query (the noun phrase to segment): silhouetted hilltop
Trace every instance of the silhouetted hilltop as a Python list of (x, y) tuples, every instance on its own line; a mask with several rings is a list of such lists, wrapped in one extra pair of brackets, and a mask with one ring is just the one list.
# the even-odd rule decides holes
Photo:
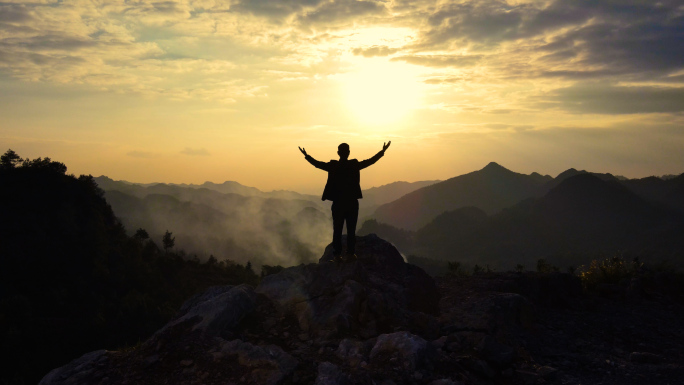
[(625, 186), (635, 193), (644, 198), (678, 210), (684, 213), (684, 174), (665, 179), (654, 177), (627, 180), (622, 182)]
[(116, 181), (106, 176), (101, 176), (93, 178), (93, 179), (102, 190), (106, 191), (110, 191), (114, 190), (126, 193), (127, 194), (137, 196), (143, 196), (147, 186), (139, 184), (136, 184), (124, 181)]
[(584, 170), (579, 171), (573, 168), (570, 168), (551, 180), (547, 181), (545, 185), (542, 187), (542, 191), (545, 193), (557, 186), (562, 182), (567, 179), (578, 175), (585, 174), (590, 174), (602, 180), (609, 181), (617, 181), (622, 180), (609, 173), (597, 173), (591, 172)]
[(532, 172), (529, 176), (535, 180), (540, 183), (544, 183), (549, 181), (549, 177), (551, 176), (546, 175), (542, 175), (536, 172)]
[[(605, 181), (594, 175), (586, 173), (567, 178), (542, 198), (524, 202), (492, 217), (491, 224), (481, 232), (483, 248), (481, 254), (508, 255), (514, 260), (533, 255), (538, 258), (545, 255), (582, 254), (605, 252), (628, 251), (648, 256), (658, 256), (664, 259), (677, 252), (676, 232), (684, 228), (682, 217), (653, 206), (615, 181)], [(528, 257), (528, 264), (535, 259)]]
[[(544, 211), (551, 215), (557, 216), (559, 221), (565, 221), (575, 217), (581, 217), (592, 216), (596, 218), (606, 218), (620, 220), (635, 216), (645, 219), (644, 215), (655, 210), (643, 199), (631, 192), (617, 181), (605, 181), (592, 174), (584, 173), (566, 179), (540, 199), (535, 209), (540, 212)], [(592, 220), (584, 224), (590, 226), (595, 225)]]
[(424, 187), (440, 182), (441, 181), (425, 181), (411, 182), (399, 181), (384, 185), (363, 190), (363, 199), (359, 199), (359, 219), (363, 220), (372, 216), (375, 211), (380, 205), (391, 202), (409, 193)]
[(549, 181), (551, 177), (540, 177), (539, 174), (533, 175), (526, 175), (513, 172), (495, 163), (491, 162), (481, 170), (459, 176), (419, 189), (392, 202), (381, 206), (377, 209), (374, 216), (378, 221), (391, 224), (404, 229), (415, 230), (425, 225), (441, 213), (463, 207), (470, 206), (477, 207), (489, 214), (495, 213), (518, 202), (523, 199), (539, 194), (539, 189), (542, 184)]
[(432, 181), (426, 181), (410, 182), (400, 181), (391, 183), (384, 185), (363, 190), (363, 199), (360, 201), (367, 205), (379, 205), (393, 201), (409, 193), (424, 187), (426, 187), (442, 181), (437, 180)]
[(226, 181), (222, 184), (218, 184), (211, 182), (207, 181), (198, 187), (217, 191), (225, 194), (228, 193), (233, 193), (248, 196), (255, 196), (263, 194), (259, 189), (252, 187), (245, 186), (237, 182), (233, 181)]

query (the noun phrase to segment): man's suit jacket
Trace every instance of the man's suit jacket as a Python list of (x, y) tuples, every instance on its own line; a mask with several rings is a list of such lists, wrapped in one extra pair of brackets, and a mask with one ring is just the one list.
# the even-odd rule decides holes
[(332, 160), (328, 162), (324, 162), (318, 161), (309, 155), (304, 158), (314, 166), (328, 172), (328, 176), (325, 188), (322, 196), (322, 200), (341, 200), (362, 199), (362, 194), (360, 184), (360, 170), (370, 166), (377, 162), (384, 154), (384, 151), (380, 151), (378, 154), (366, 160), (360, 161), (353, 159), (343, 161), (339, 160)]

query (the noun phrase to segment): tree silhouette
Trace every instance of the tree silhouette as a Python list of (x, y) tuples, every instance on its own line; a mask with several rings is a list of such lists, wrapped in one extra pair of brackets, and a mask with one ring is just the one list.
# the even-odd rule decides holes
[(75, 176), (66, 174), (66, 165), (48, 158), (22, 159), (11, 150), (0, 157), (0, 355), (3, 365), (0, 375), (0, 384), (35, 384), (50, 370), (95, 349), (115, 349), (131, 345), (145, 339), (171, 319), (182, 302), (214, 285), (258, 284), (258, 276), (240, 264), (230, 262), (198, 263), (197, 259), (169, 249), (175, 245), (173, 235), (167, 231), (164, 244), (168, 252), (162, 259), (160, 250), (143, 228), (130, 238), (104, 197), (104, 192), (90, 175)]
[(165, 252), (168, 252), (168, 249), (173, 248), (175, 244), (175, 237), (171, 237), (173, 233), (167, 230), (164, 235), (163, 238), (163, 246), (165, 250)]
[(14, 151), (8, 148), (8, 151), (0, 157), (0, 167), (7, 169), (13, 168), (17, 165), (22, 162), (21, 157)]
[(66, 165), (60, 162), (53, 161), (48, 157), (44, 158), (40, 158), (40, 157), (32, 160), (26, 159), (22, 162), (22, 167), (30, 169), (37, 169), (55, 173), (60, 174), (65, 174), (67, 170)]
[(134, 235), (135, 238), (140, 240), (143, 241), (149, 239), (149, 235), (147, 231), (145, 229), (141, 228), (139, 228)]

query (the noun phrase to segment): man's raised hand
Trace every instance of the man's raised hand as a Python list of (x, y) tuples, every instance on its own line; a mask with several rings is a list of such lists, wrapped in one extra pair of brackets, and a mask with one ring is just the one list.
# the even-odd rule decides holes
[(308, 156), (308, 155), (305, 150), (304, 148), (298, 147), (301, 152), (306, 156)]
[(388, 147), (389, 149), (389, 147), (391, 143), (391, 141), (390, 141), (386, 143), (383, 143), (383, 151), (382, 149), (383, 153)]

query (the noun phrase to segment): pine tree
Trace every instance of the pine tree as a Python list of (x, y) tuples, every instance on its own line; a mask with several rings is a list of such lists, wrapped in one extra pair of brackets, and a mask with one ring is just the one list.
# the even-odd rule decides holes
[(168, 252), (168, 249), (173, 248), (175, 244), (175, 237), (172, 237), (172, 233), (167, 230), (164, 235), (163, 238), (163, 245), (165, 252)]

